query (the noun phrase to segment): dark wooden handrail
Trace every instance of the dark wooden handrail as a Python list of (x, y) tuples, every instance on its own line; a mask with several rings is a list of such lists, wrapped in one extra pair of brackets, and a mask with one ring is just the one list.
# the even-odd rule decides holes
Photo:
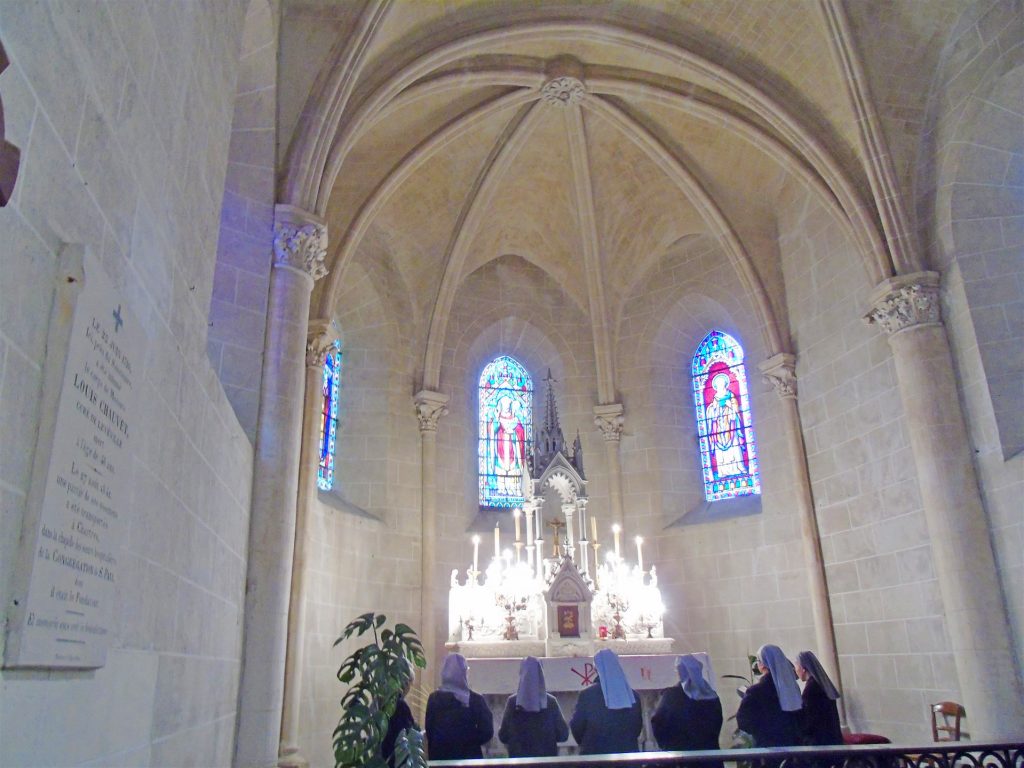
[(860, 745), (854, 746), (730, 749), (716, 751), (648, 752), (607, 755), (546, 757), (542, 758), (491, 758), (480, 760), (431, 761), (429, 765), (438, 768), (486, 768), (495, 766), (581, 768), (605, 768), (612, 765), (632, 768), (692, 766), (696, 768), (707, 763), (743, 764), (756, 768), (762, 759), (785, 768), (808, 768), (827, 765), (841, 768), (1024, 768), (1024, 738), (1018, 741), (985, 743), (955, 742), (933, 743), (922, 745)]

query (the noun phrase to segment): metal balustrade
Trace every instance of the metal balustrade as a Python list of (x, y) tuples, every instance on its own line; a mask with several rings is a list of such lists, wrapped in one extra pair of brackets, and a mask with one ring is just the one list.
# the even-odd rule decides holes
[(584, 768), (605, 768), (609, 766), (626, 766), (630, 768), (675, 768), (684, 766), (695, 768), (725, 763), (725, 768), (763, 768), (767, 766), (783, 768), (1024, 768), (1024, 738), (1018, 741), (985, 743), (954, 742), (925, 744), (920, 746), (878, 745), (737, 749), (712, 751), (664, 752), (644, 752), (627, 754), (533, 758), (493, 758), (478, 760), (431, 761), (430, 765), (439, 768), (486, 768), (493, 766)]

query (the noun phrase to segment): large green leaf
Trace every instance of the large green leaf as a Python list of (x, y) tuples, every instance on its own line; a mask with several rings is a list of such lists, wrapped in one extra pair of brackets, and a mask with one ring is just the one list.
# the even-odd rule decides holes
[[(369, 612), (350, 622), (334, 645), (373, 630), (373, 641), (353, 651), (341, 664), (337, 673), (338, 680), (350, 686), (340, 700), (342, 714), (333, 736), (336, 766), (387, 766), (380, 756), (380, 746), (397, 703), (413, 676), (406, 661), (425, 669), (426, 660), (422, 645), (411, 628), (404, 624), (397, 624), (394, 629), (384, 628), (386, 616)], [(411, 730), (402, 740), (402, 756), (395, 764), (410, 768), (427, 765), (422, 735)]]

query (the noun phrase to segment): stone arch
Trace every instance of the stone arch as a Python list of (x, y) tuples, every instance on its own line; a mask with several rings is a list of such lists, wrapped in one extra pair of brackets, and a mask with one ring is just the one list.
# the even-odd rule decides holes
[(990, 401), (1003, 460), (1008, 460), (1024, 451), (1024, 413), (1020, 408), (1020, 382), (1024, 376), (1024, 361), (1018, 351), (1024, 346), (1024, 316), (1020, 286), (1024, 283), (1024, 263), (1019, 254), (1024, 241), (1024, 142), (1024, 113), (1019, 96), (1024, 90), (1024, 45), (1020, 45), (995, 59), (985, 71), (976, 73), (975, 87), (961, 99), (936, 175), (934, 262), (945, 272), (944, 289), (962, 296), (982, 371), (981, 377), (962, 370), (964, 381), (982, 379)]
[(242, 33), (225, 188), (222, 201), (216, 266), (208, 321), (207, 354), (244, 431), (254, 440), (256, 428), (270, 278), (274, 201), (277, 31), (275, 17), (268, 0), (250, 0)]
[[(476, 49), (481, 49), (499, 40), (558, 38), (569, 36), (640, 48), (710, 79), (725, 91), (738, 97), (793, 146), (805, 162), (815, 169), (842, 202), (842, 207), (869, 250), (861, 254), (868, 273), (877, 281), (893, 272), (891, 261), (881, 242), (877, 228), (867, 214), (868, 209), (840, 164), (829, 152), (822, 140), (755, 84), (687, 49), (625, 26), (588, 22), (553, 21), (549, 22), (523, 22), (496, 30), (486, 29), (440, 44), (385, 78), (380, 86), (360, 103), (358, 109), (342, 124), (336, 117), (341, 104), (348, 99), (348, 89), (341, 88), (319, 94), (319, 102), (308, 110), (295, 141), (297, 152), (292, 156), (282, 193), (293, 203), (323, 213), (326, 209), (333, 183), (350, 148), (401, 91), (426, 74)], [(318, 134), (326, 129), (336, 130), (329, 152), (324, 152), (322, 138), (310, 139), (308, 134)], [(522, 85), (522, 73), (516, 73), (515, 84)], [(315, 157), (309, 155), (315, 145), (318, 149)], [(329, 122), (326, 115), (336, 116)]]

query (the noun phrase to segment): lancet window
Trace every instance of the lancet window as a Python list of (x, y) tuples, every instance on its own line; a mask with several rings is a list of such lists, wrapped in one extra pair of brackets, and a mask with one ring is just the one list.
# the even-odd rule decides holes
[(482, 507), (510, 508), (520, 505), (524, 502), (523, 481), (533, 439), (533, 382), (528, 372), (518, 361), (508, 356), (500, 356), (485, 366), (480, 376), (478, 392), (478, 460), (479, 502)]
[(323, 368), (319, 463), (317, 483), (319, 489), (327, 491), (333, 489), (335, 477), (335, 454), (336, 448), (341, 366), (342, 357), (339, 342), (335, 341), (333, 346), (326, 356)]
[(734, 338), (718, 330), (710, 332), (698, 346), (692, 360), (691, 376), (696, 412), (705, 496), (709, 502), (740, 496), (761, 493), (755, 440), (742, 347)]

